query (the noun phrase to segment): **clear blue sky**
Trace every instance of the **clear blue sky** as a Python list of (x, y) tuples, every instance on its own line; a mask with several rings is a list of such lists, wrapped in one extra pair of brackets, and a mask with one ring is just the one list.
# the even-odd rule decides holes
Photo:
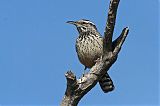
[[(69, 20), (78, 20), (83, 18), (91, 20), (96, 24), (99, 31), (102, 35), (104, 30), (109, 2), (109, 0), (34, 0), (0, 0), (0, 105), (59, 105), (60, 102), (64, 94), (66, 87), (66, 81), (64, 75), (67, 70), (73, 70), (78, 78), (82, 73), (83, 67), (78, 60), (75, 49), (75, 40), (78, 34), (75, 27), (64, 23)], [(142, 106), (150, 105), (151, 106), (158, 105), (159, 98), (159, 82), (158, 53), (159, 49), (158, 36), (158, 1), (154, 0), (121, 0), (118, 11), (116, 27), (115, 28), (114, 38), (118, 37), (124, 27), (129, 26), (130, 32), (116, 62), (109, 71), (109, 73), (116, 87), (113, 92), (106, 94), (103, 93), (98, 85), (94, 88), (81, 100), (80, 105), (110, 106), (111, 105), (118, 106), (120, 105), (133, 106), (137, 105)]]

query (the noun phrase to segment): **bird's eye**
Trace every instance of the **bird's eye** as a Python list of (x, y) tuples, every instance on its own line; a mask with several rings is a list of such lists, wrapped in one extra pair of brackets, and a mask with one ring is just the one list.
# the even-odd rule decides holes
[(86, 27), (81, 27), (82, 30), (86, 30)]

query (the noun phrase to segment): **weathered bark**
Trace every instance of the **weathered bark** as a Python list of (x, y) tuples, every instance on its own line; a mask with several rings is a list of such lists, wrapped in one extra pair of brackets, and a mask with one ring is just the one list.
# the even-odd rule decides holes
[(61, 106), (77, 106), (77, 105), (83, 96), (91, 90), (97, 83), (101, 77), (102, 76), (109, 70), (112, 65), (116, 60), (118, 56), (119, 51), (120, 51), (124, 41), (127, 36), (129, 30), (128, 27), (124, 28), (122, 32), (118, 38), (114, 41), (112, 43), (112, 38), (115, 24), (116, 20), (116, 16), (118, 5), (120, 0), (110, 0), (109, 10), (108, 15), (108, 17), (104, 34), (103, 53), (104, 54), (100, 57), (102, 58), (97, 59), (96, 64), (91, 68), (89, 72), (82, 76), (80, 79), (76, 79), (76, 76), (70, 71), (69, 71), (65, 74), (67, 81), (67, 88), (63, 99), (61, 103)]

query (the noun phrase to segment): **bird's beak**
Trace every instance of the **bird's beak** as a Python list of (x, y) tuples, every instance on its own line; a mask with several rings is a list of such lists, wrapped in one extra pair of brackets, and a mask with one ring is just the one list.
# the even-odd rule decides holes
[(76, 22), (74, 21), (69, 21), (65, 22), (71, 24), (76, 25)]

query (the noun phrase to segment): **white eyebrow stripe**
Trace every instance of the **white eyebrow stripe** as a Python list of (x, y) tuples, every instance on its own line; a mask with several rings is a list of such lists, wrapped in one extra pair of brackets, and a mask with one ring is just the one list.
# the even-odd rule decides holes
[(94, 23), (88, 20), (82, 19), (82, 22), (91, 23), (89, 24), (96, 25)]

